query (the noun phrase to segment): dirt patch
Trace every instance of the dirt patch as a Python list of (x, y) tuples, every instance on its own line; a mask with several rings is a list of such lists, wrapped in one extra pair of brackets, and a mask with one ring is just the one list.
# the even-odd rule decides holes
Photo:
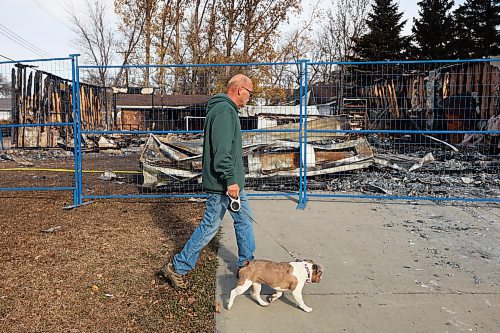
[(102, 200), (71, 210), (61, 209), (73, 202), (69, 192), (25, 192), (0, 193), (0, 228), (2, 243), (0, 249), (2, 268), (0, 272), (0, 332), (214, 332), (214, 314), (215, 272), (217, 264), (216, 239), (201, 254), (197, 269), (189, 274), (190, 288), (185, 292), (177, 292), (157, 276), (158, 269), (168, 257), (180, 249), (200, 219), (204, 204), (172, 199), (142, 201), (130, 200)]

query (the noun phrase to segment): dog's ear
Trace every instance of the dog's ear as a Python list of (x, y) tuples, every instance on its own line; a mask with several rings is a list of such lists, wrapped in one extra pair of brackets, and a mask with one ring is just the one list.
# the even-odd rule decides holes
[(324, 270), (323, 266), (322, 266), (318, 264), (313, 264), (312, 268), (314, 272), (321, 272), (321, 274)]

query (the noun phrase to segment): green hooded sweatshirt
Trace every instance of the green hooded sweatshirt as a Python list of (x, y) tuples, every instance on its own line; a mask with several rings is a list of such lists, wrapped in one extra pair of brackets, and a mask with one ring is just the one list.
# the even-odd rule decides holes
[(218, 94), (210, 99), (208, 103), (204, 128), (202, 182), (204, 190), (211, 192), (225, 194), (228, 186), (237, 183), (242, 191), (245, 180), (242, 153), (242, 146), (241, 127), (236, 104), (225, 94)]

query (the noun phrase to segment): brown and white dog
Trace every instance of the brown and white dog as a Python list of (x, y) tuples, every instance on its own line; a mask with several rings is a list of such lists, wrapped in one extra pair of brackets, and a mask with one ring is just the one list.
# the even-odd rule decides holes
[[(305, 305), (302, 298), (302, 289), (306, 283), (319, 283), (323, 272), (323, 267), (310, 260), (306, 260), (293, 262), (284, 262), (280, 263), (264, 260), (255, 260), (248, 263), (239, 270), (239, 277), (237, 285), (231, 292), (227, 308), (228, 310), (232, 307), (235, 297), (242, 294), (251, 286), (253, 286), (252, 297), (262, 306), (267, 306), (283, 295), (283, 291), (290, 290), (301, 309), (309, 313), (313, 309)], [(262, 300), (260, 296), (261, 284), (265, 284), (277, 291), (269, 299), (269, 303)]]

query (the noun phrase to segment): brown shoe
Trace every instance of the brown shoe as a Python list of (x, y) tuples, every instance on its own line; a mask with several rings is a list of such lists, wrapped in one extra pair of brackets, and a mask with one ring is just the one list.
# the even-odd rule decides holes
[(167, 264), (162, 267), (161, 271), (165, 277), (169, 280), (174, 288), (182, 289), (186, 289), (187, 287), (187, 282), (185, 281), (183, 276), (175, 272), (174, 268), (171, 260)]

